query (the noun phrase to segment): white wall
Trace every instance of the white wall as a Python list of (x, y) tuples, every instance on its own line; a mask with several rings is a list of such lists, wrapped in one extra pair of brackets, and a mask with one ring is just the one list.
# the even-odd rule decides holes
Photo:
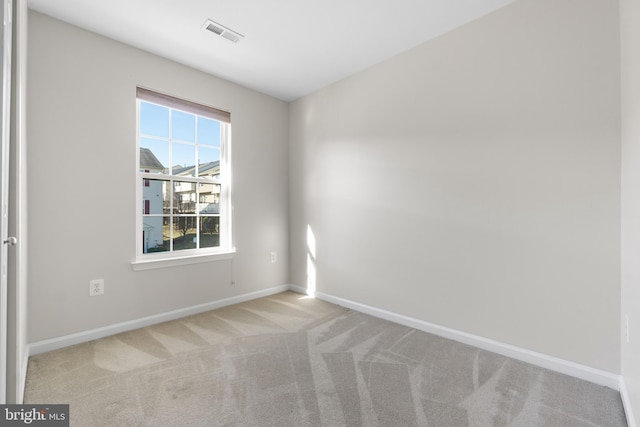
[(619, 374), (620, 370), (620, 169), (619, 22), (617, 2), (602, 0), (521, 0), (496, 12), (291, 104), (290, 122), (290, 248), (291, 280), (300, 286), (307, 283), (307, 226), (315, 235), (317, 291)]
[[(285, 255), (275, 264), (270, 263), (270, 251), (288, 254), (288, 105), (283, 102), (30, 11), (29, 30), (28, 82), (29, 288), (29, 341), (35, 342), (264, 289), (287, 283), (289, 271)], [(233, 173), (235, 242), (238, 252), (233, 260), (148, 271), (133, 272), (130, 263), (135, 256), (136, 84), (230, 111), (233, 129)], [(89, 279), (105, 278), (105, 295), (98, 297), (88, 297)]]
[[(622, 371), (631, 403), (635, 405), (632, 409), (635, 416), (640, 415), (640, 238), (640, 59), (640, 0), (621, 0), (622, 84), (622, 326)], [(629, 320), (629, 344), (626, 340), (626, 319), (627, 315)]]

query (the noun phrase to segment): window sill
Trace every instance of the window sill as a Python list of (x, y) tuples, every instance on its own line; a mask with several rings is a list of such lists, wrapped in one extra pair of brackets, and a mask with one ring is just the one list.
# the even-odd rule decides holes
[(132, 268), (135, 271), (139, 271), (187, 265), (200, 263), (213, 262), (223, 260), (232, 259), (236, 249), (232, 249), (224, 252), (186, 255), (184, 256), (160, 257), (140, 257), (131, 262)]

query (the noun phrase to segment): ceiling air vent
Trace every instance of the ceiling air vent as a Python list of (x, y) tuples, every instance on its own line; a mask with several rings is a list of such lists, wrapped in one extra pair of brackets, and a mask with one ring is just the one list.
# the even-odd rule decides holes
[(226, 39), (234, 43), (236, 43), (241, 40), (244, 36), (220, 24), (208, 19), (202, 27), (203, 29), (213, 33)]

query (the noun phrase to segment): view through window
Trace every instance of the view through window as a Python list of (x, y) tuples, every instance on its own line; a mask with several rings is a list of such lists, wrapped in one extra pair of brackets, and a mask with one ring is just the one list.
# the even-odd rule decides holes
[(139, 157), (138, 174), (141, 193), (139, 243), (139, 253), (143, 254), (180, 252), (181, 254), (223, 251), (230, 248), (230, 232), (228, 162), (230, 123), (229, 113), (143, 89), (138, 88), (138, 135)]

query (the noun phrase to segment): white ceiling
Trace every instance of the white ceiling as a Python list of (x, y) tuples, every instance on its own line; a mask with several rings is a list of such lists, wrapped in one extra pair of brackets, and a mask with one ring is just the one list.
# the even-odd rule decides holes
[[(295, 99), (384, 60), (508, 4), (516, 0), (28, 0), (29, 8), (86, 29), (287, 101)], [(206, 19), (211, 19), (245, 36), (243, 40), (236, 44), (201, 29)]]

